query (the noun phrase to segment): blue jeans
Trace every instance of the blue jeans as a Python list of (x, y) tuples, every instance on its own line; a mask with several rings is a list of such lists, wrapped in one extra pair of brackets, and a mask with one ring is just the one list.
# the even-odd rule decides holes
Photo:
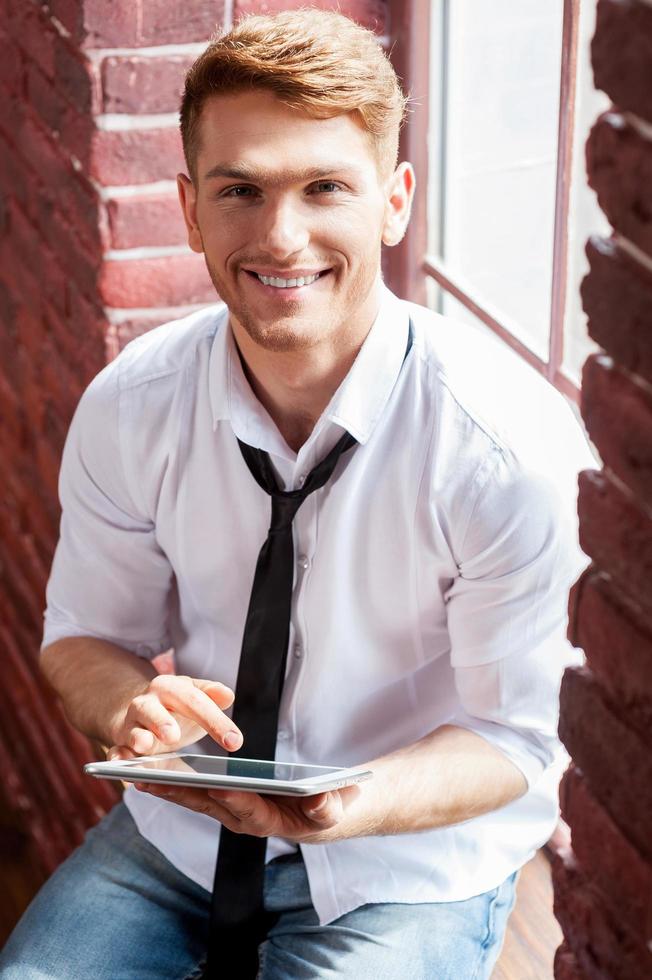
[[(125, 805), (120, 803), (97, 827), (89, 831), (85, 841), (45, 884), (18, 924), (0, 956), (0, 979), (13, 980), (186, 980), (202, 976), (211, 895), (172, 866), (138, 831)], [(265, 906), (281, 915), (260, 950), (259, 980), (471, 980), (488, 979), (501, 947), (507, 919), (514, 902), (516, 873), (492, 891), (464, 901), (434, 904), (371, 904), (360, 907), (325, 926), (320, 926), (310, 899), (307, 876), (300, 853), (280, 857), (266, 865)], [(233, 980), (238, 971), (225, 965), (224, 980)]]

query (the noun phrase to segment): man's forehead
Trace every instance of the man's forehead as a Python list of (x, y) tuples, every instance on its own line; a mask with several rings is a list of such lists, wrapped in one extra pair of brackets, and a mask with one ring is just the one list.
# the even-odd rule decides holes
[(249, 90), (243, 93), (213, 95), (205, 103), (200, 117), (198, 154), (201, 172), (206, 175), (222, 167), (247, 167), (266, 171), (271, 153), (292, 156), (299, 168), (330, 170), (334, 168), (364, 171), (367, 157), (374, 157), (371, 140), (357, 113), (344, 113), (326, 118), (316, 118), (300, 109), (288, 106), (271, 93), (263, 90)]
[(364, 168), (349, 161), (335, 159), (322, 161), (317, 165), (276, 168), (249, 163), (245, 161), (227, 162), (219, 162), (211, 166), (203, 175), (203, 180), (230, 179), (273, 186), (291, 182), (309, 182), (335, 177), (354, 179), (361, 179), (364, 174)]

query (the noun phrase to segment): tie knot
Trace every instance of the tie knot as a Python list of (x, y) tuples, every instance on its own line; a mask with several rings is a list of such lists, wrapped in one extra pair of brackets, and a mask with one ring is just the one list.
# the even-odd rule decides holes
[(293, 519), (298, 509), (309, 492), (300, 491), (276, 491), (271, 494), (272, 508), (270, 528), (270, 532), (280, 531), (291, 527)]

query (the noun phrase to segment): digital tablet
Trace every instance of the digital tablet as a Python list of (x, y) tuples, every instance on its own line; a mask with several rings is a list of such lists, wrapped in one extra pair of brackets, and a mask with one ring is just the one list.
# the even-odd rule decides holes
[(168, 753), (127, 760), (116, 760), (86, 764), (84, 771), (92, 776), (132, 782), (148, 782), (211, 788), (229, 788), (265, 794), (310, 796), (360, 782), (373, 776), (371, 771), (359, 768), (343, 768), (229, 757), (179, 753)]

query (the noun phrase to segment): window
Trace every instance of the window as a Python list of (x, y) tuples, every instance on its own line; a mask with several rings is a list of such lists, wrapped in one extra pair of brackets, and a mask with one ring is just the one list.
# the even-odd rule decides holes
[(403, 157), (415, 161), (421, 193), (402, 257), (390, 267), (391, 282), (402, 294), (459, 319), (471, 319), (498, 336), (577, 403), (582, 362), (594, 347), (588, 337), (578, 289), (587, 267), (583, 248), (588, 234), (608, 231), (608, 226), (585, 179), (583, 146), (592, 121), (608, 104), (607, 97), (593, 90), (589, 46), (595, 23), (595, 0), (522, 0), (518, 5), (508, 0), (414, 0), (401, 10), (398, 0), (391, 6), (396, 42), (394, 61), (414, 99), (412, 118), (406, 129)]

